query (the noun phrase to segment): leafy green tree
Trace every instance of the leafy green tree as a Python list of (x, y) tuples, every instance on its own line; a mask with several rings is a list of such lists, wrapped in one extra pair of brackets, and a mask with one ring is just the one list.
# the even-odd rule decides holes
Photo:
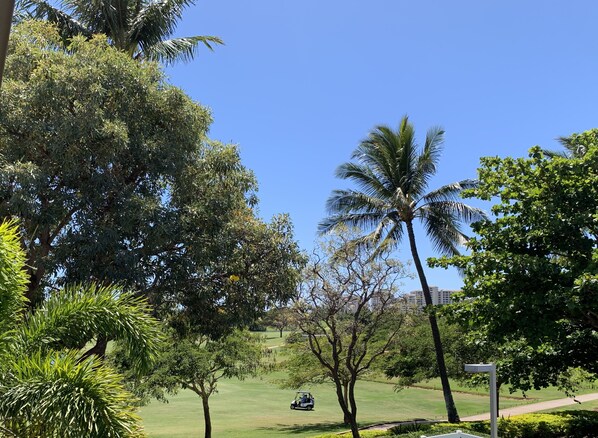
[[(387, 377), (398, 377), (400, 386), (407, 386), (426, 380), (439, 377), (430, 325), (426, 315), (418, 313), (407, 313), (400, 333), (389, 354), (385, 356), (385, 360), (382, 367)], [(466, 342), (466, 334), (460, 326), (450, 323), (444, 318), (438, 318), (439, 327), (445, 356), (445, 362), (450, 379), (464, 379), (472, 374), (466, 374), (463, 367), (464, 363), (477, 363), (482, 358), (470, 351)]]
[(98, 358), (85, 356), (85, 344), (100, 334), (109, 331), (128, 357), (135, 370), (142, 371), (150, 368), (158, 350), (159, 328), (157, 321), (149, 316), (148, 308), (143, 301), (118, 287), (70, 286), (56, 293), (33, 314), (26, 311), (24, 299), (27, 277), (24, 268), (25, 257), (21, 250), (16, 224), (4, 222), (0, 227), (0, 290), (2, 295), (0, 321), (3, 330), (0, 336), (0, 430), (23, 438), (46, 437), (139, 437), (143, 435), (133, 407), (131, 395), (124, 388), (121, 377)]
[(201, 398), (202, 404), (205, 428), (204, 438), (212, 438), (212, 424), (209, 406), (209, 398), (217, 392), (217, 383), (224, 378), (237, 378), (242, 379), (257, 372), (262, 356), (261, 339), (247, 331), (238, 330), (218, 340), (211, 340), (205, 336), (190, 337), (182, 339), (175, 339), (172, 343), (160, 356), (155, 369), (140, 390), (166, 401), (164, 390), (170, 394), (176, 394), (179, 389), (187, 389), (192, 391)]
[(279, 306), (270, 308), (262, 320), (262, 323), (275, 328), (279, 331), (280, 338), (284, 337), (283, 336), (283, 331), (290, 328), (294, 325), (295, 317), (293, 310), (285, 305), (286, 306)]
[(78, 35), (90, 38), (95, 34), (106, 34), (112, 45), (135, 59), (142, 58), (169, 63), (179, 60), (189, 60), (193, 58), (199, 45), (204, 45), (212, 51), (214, 44), (223, 44), (219, 37), (211, 36), (201, 36), (170, 38), (174, 32), (185, 8), (195, 3), (193, 0), (102, 0), (98, 1), (78, 0), (63, 0), (59, 2), (60, 8), (55, 6), (54, 2), (42, 0), (20, 0), (19, 5), (21, 12), (28, 12), (31, 17), (44, 19), (56, 25), (65, 42)]
[[(198, 330), (219, 337), (232, 327), (250, 324), (270, 303), (283, 301), (294, 292), (302, 257), (292, 237), (292, 227), (287, 216), (277, 217), (267, 224), (257, 218), (254, 211), (257, 185), (253, 174), (242, 165), (237, 148), (209, 141), (205, 135), (211, 120), (209, 111), (189, 99), (182, 91), (167, 84), (156, 63), (138, 63), (108, 45), (105, 37), (75, 38), (65, 51), (56, 30), (46, 23), (29, 22), (16, 26), (11, 41), (0, 111), (0, 217), (19, 217), (30, 281), (27, 295), (32, 306), (39, 305), (50, 292), (63, 284), (93, 280), (101, 284), (120, 283), (150, 298), (158, 313), (176, 313), (180, 319), (190, 318)], [(108, 334), (101, 339), (104, 348)]]
[(396, 294), (399, 281), (407, 276), (401, 262), (389, 257), (387, 252), (380, 253), (377, 259), (372, 258), (371, 248), (364, 245), (355, 245), (350, 241), (358, 236), (347, 229), (339, 229), (323, 246), (321, 253), (316, 253), (306, 268), (298, 297), (294, 307), (297, 314), (297, 324), (301, 333), (306, 336), (309, 349), (320, 365), (319, 369), (324, 371), (324, 375), (334, 383), (337, 399), (345, 420), (350, 426), (353, 437), (359, 438), (355, 389), (356, 381), (369, 371), (375, 361), (384, 354), (397, 335), (402, 321), (401, 315), (396, 304)]
[(567, 158), (570, 157), (582, 157), (590, 148), (595, 147), (598, 143), (598, 129), (593, 129), (579, 134), (575, 133), (568, 137), (559, 137), (558, 140), (566, 150), (564, 151), (557, 151), (543, 150), (544, 154), (550, 157), (558, 156)]
[[(423, 266), (418, 253), (413, 223), (417, 220), (422, 222), (428, 236), (438, 251), (444, 254), (458, 254), (457, 246), (465, 242), (466, 238), (460, 228), (460, 222), (471, 222), (483, 217), (483, 212), (458, 201), (459, 195), (463, 189), (475, 187), (475, 181), (465, 180), (444, 186), (426, 193), (428, 181), (436, 173), (444, 132), (439, 128), (432, 128), (427, 134), (423, 148), (419, 151), (414, 130), (406, 115), (401, 121), (397, 132), (386, 126), (377, 126), (352, 154), (353, 162), (344, 163), (336, 171), (337, 177), (357, 183), (358, 189), (335, 190), (327, 202), (327, 208), (332, 215), (320, 223), (319, 230), (324, 233), (334, 229), (340, 225), (356, 226), (372, 231), (359, 240), (375, 242), (381, 250), (396, 247), (402, 240), (406, 229), (412, 256), (421, 284), (426, 306), (431, 307), (432, 301)], [(437, 363), (443, 390), (449, 422), (457, 422), (459, 418), (450, 389), (439, 330), (434, 312), (429, 309), (428, 315), (433, 337)]]
[[(479, 169), (480, 185), (466, 195), (498, 202), (491, 208), (495, 218), (473, 224), (478, 237), (470, 241), (471, 255), (454, 258), (449, 262), (465, 271), (463, 299), (456, 307), (454, 316), (482, 342), (497, 343), (502, 359), (498, 364), (509, 371), (505, 373), (511, 386), (524, 390), (558, 384), (561, 375), (571, 367), (579, 367), (590, 373), (598, 372), (598, 314), (598, 148), (595, 142), (586, 142), (587, 152), (569, 158), (545, 156), (539, 147), (531, 148), (529, 158), (483, 158)], [(595, 132), (587, 132), (571, 138), (595, 137)], [(446, 266), (447, 259), (436, 262)]]

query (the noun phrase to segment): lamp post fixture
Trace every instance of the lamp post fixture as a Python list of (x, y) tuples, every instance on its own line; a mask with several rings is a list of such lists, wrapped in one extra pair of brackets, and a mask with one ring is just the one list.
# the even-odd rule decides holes
[(479, 373), (488, 372), (490, 375), (490, 410), (491, 432), (491, 438), (498, 438), (497, 429), (497, 396), (496, 365), (492, 363), (490, 364), (465, 364), (464, 369), (466, 372), (475, 373)]
[(2, 80), (3, 74), (7, 53), (9, 36), (14, 10), (15, 0), (0, 0), (0, 87)]

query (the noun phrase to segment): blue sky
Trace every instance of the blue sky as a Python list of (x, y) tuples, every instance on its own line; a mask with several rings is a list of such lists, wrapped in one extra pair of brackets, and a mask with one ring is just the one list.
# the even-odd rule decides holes
[[(211, 138), (239, 144), (244, 164), (255, 172), (259, 183), (260, 213), (267, 220), (275, 213), (290, 213), (295, 226), (296, 237), (305, 250), (312, 249), (318, 223), (325, 215), (325, 202), (332, 190), (347, 184), (334, 178), (335, 167), (348, 160), (357, 143), (377, 124), (396, 126), (403, 115), (408, 114), (422, 141), (427, 129), (438, 124), (446, 130), (444, 153), (437, 176), (429, 188), (475, 176), (480, 156), (524, 156), (533, 144), (557, 150), (556, 137), (597, 127), (598, 5), (595, 1), (387, 0), (252, 0), (201, 0), (186, 10), (176, 35), (217, 35), (226, 42), (212, 53), (202, 49), (194, 61), (166, 69), (171, 82), (185, 90), (196, 101), (211, 108), (214, 120), (210, 133)], [(459, 288), (462, 282), (455, 271), (428, 270), (429, 283), (444, 288)], [(435, 255), (419, 229), (420, 253), (425, 257)], [(404, 282), (406, 291), (420, 287), (416, 279)], [(406, 261), (411, 257), (405, 244), (397, 255)]]

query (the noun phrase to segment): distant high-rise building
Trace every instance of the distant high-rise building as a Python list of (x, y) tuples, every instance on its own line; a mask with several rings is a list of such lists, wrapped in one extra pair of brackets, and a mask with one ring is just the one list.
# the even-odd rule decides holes
[[(403, 307), (405, 310), (416, 309), (423, 309), (425, 306), (425, 301), (423, 291), (417, 290), (406, 294), (401, 298), (404, 300)], [(444, 305), (452, 303), (452, 295), (459, 291), (440, 289), (436, 286), (430, 286), (430, 292), (433, 305)]]

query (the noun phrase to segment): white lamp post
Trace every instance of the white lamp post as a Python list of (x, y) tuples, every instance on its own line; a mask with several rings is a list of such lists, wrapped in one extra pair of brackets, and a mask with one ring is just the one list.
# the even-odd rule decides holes
[(477, 373), (487, 372), (490, 373), (490, 409), (491, 431), (491, 438), (498, 438), (497, 429), (497, 396), (496, 373), (496, 365), (492, 363), (490, 364), (465, 364), (464, 368), (466, 372)]

